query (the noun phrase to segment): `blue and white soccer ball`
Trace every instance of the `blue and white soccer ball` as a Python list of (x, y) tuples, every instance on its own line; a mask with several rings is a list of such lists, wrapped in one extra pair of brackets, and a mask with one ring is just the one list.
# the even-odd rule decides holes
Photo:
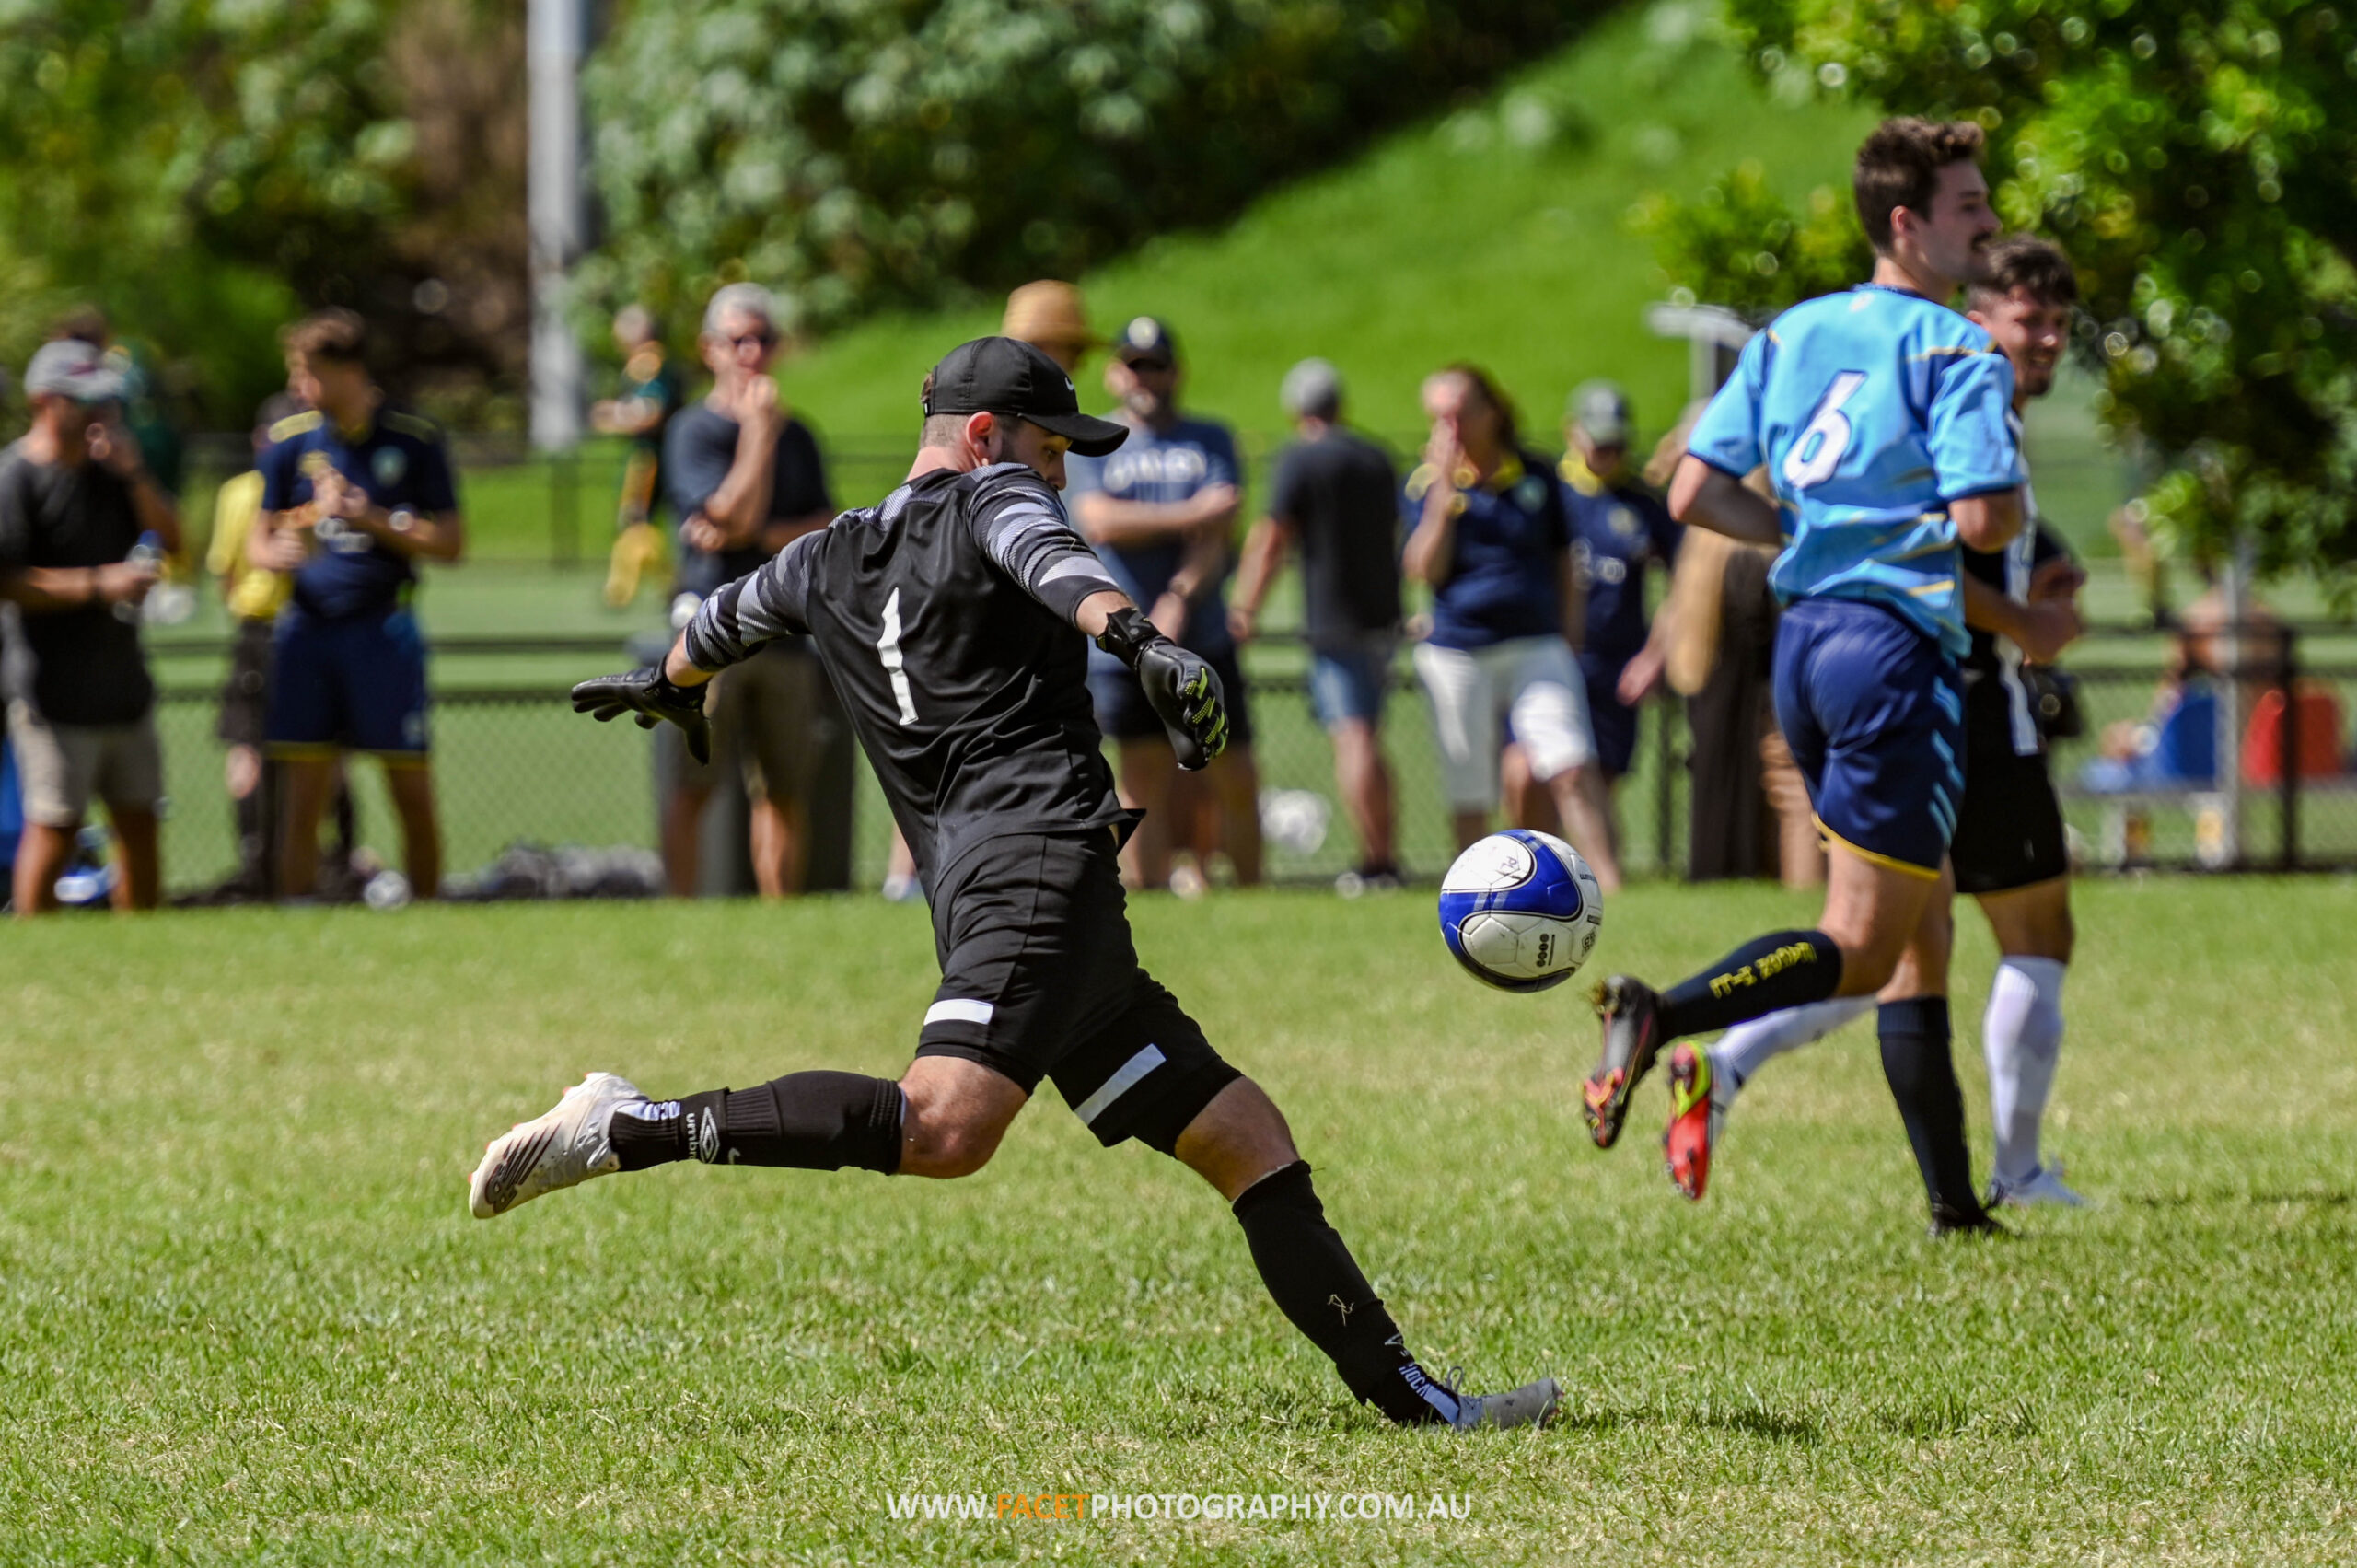
[(1489, 835), (1466, 850), (1444, 876), (1439, 901), (1439, 923), (1451, 954), (1474, 976), (1500, 989), (1527, 993), (1546, 990), (1571, 977), (1588, 958), (1600, 933), (1602, 892), (1591, 868), (1570, 844), (1548, 833), (1517, 829)]

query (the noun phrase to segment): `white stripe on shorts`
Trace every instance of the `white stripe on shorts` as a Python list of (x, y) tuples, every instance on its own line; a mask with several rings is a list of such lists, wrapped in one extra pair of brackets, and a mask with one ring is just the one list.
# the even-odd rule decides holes
[(970, 999), (950, 999), (935, 1002), (928, 1010), (923, 1022), (928, 1026), (939, 1022), (965, 1022), (988, 1026), (994, 1015), (994, 1004)]
[(1116, 1100), (1167, 1060), (1157, 1046), (1149, 1044), (1125, 1063), (1098, 1089), (1074, 1109), (1084, 1124), (1090, 1125)]

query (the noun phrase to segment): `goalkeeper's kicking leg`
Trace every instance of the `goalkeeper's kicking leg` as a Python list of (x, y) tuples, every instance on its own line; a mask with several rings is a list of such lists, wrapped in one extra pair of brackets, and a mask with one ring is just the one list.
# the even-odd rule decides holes
[[(548, 1113), (493, 1142), (472, 1180), (472, 1212), (488, 1218), (540, 1194), (598, 1176), (682, 1160), (955, 1178), (982, 1169), (1028, 1096), (1016, 1082), (970, 1059), (921, 1055), (900, 1082), (845, 1073), (801, 1072), (747, 1091), (719, 1090), (654, 1103), (616, 1074), (593, 1074)], [(1132, 1134), (1186, 1163), (1230, 1202), (1267, 1288), (1287, 1318), (1329, 1358), (1353, 1393), (1399, 1424), (1515, 1427), (1550, 1419), (1560, 1395), (1551, 1378), (1489, 1397), (1463, 1395), (1431, 1377), (1406, 1350), (1399, 1331), (1324, 1213), (1283, 1116), (1256, 1084), (1227, 1068), (1223, 1086), (1171, 1138), (1144, 1115)], [(1074, 1107), (1087, 1121), (1094, 1101), (1111, 1088), (1100, 1114), (1123, 1097), (1118, 1072)]]

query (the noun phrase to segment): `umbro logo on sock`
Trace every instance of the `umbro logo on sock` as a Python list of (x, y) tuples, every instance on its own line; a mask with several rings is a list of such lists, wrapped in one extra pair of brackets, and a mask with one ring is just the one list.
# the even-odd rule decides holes
[(708, 1110), (699, 1116), (691, 1111), (687, 1116), (690, 1144), (695, 1157), (702, 1163), (716, 1163), (720, 1157), (719, 1138), (716, 1111)]

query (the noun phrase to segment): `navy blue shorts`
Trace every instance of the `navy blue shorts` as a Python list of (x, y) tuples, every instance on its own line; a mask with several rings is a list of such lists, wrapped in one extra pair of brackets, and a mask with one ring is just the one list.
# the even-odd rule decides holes
[(1585, 685), (1590, 728), (1600, 764), (1609, 777), (1620, 778), (1630, 772), (1638, 739), (1639, 711), (1621, 703), (1617, 694), (1618, 683), (1628, 660), (1609, 661), (1593, 658), (1584, 650), (1580, 661)]
[(328, 754), (337, 750), (358, 750), (395, 758), (424, 758), (428, 750), (428, 694), (424, 642), (414, 618), (405, 610), (335, 621), (320, 621), (290, 605), (276, 621), (266, 734), (269, 751), (282, 757)]
[(1774, 653), (1774, 699), (1778, 722), (1808, 788), (1819, 824), (1828, 836), (1875, 862), (1936, 877), (1952, 837), (1964, 785), (1963, 693), (1960, 669), (1937, 644), (1886, 609), (1858, 602), (1812, 598), (1789, 607), (1779, 622)]

